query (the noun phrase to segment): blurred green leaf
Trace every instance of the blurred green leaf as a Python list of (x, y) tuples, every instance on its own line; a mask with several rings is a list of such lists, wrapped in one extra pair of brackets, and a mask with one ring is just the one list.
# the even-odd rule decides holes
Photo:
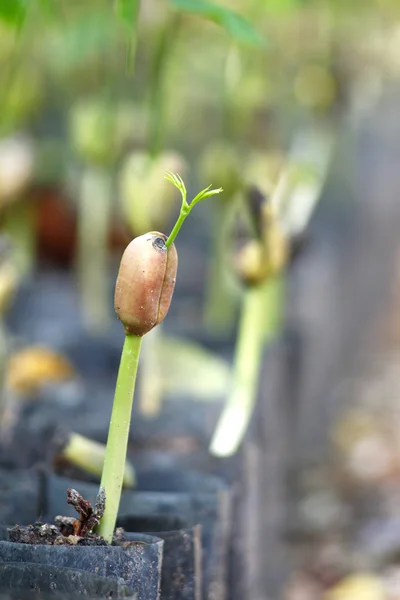
[(137, 24), (140, 6), (140, 0), (116, 0), (115, 6), (117, 15), (120, 19), (127, 30), (128, 34), (129, 34), (127, 50), (127, 68), (130, 72), (133, 67), (135, 51), (135, 45)]
[(27, 8), (27, 4), (26, 0), (0, 0), (0, 19), (9, 25), (19, 28), (21, 26), (25, 17), (26, 12)]
[(60, 10), (60, 6), (58, 0), (37, 0), (38, 5), (42, 12), (45, 16), (51, 19), (58, 19), (61, 17)]
[(308, 4), (310, 4), (310, 0), (263, 0), (263, 8), (270, 12), (283, 13), (287, 13), (302, 7)]
[(115, 7), (116, 13), (125, 25), (130, 29), (134, 29), (136, 26), (137, 19), (139, 11), (140, 0), (116, 0)]
[(199, 15), (223, 27), (232, 37), (241, 42), (256, 44), (263, 44), (263, 38), (248, 21), (234, 11), (214, 3), (209, 0), (170, 0), (173, 7), (181, 11)]
[(67, 68), (73, 68), (78, 67), (87, 61), (94, 60), (100, 56), (105, 56), (108, 50), (112, 49), (118, 38), (118, 33), (116, 25), (116, 20), (111, 18), (109, 12), (93, 11), (88, 11), (80, 15), (76, 18), (64, 24), (63, 29), (59, 31), (52, 41), (52, 53), (50, 58), (55, 62)]
[(225, 396), (230, 383), (231, 367), (229, 363), (216, 354), (207, 350), (197, 343), (175, 337), (161, 336), (157, 343), (156, 350), (159, 354), (159, 361), (164, 392), (172, 397), (184, 396), (188, 398), (212, 402)]

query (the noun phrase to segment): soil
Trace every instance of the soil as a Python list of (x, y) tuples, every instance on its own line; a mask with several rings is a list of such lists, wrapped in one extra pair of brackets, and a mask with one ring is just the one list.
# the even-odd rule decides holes
[[(80, 516), (79, 519), (63, 516), (57, 516), (52, 524), (37, 522), (32, 525), (24, 526), (16, 525), (8, 529), (8, 542), (36, 545), (64, 545), (69, 546), (73, 545), (88, 546), (107, 546), (109, 542), (91, 530), (98, 524), (104, 512), (105, 504), (105, 498), (104, 487), (100, 489), (94, 509), (90, 502), (86, 500), (73, 488), (67, 488), (67, 503), (72, 505)], [(117, 528), (111, 545), (125, 547), (132, 543), (124, 539), (124, 532), (123, 528)]]
[[(70, 517), (60, 517), (55, 518), (55, 524), (49, 524), (38, 522), (32, 525), (24, 526), (17, 525), (8, 529), (8, 541), (16, 543), (20, 543), (34, 545), (61, 545), (70, 546), (74, 545), (85, 546), (108, 546), (109, 544), (106, 540), (96, 533), (89, 532), (82, 536), (73, 534), (72, 531), (76, 520)], [(124, 539), (125, 531), (123, 528), (117, 528), (111, 545), (123, 547), (127, 547), (133, 543)]]

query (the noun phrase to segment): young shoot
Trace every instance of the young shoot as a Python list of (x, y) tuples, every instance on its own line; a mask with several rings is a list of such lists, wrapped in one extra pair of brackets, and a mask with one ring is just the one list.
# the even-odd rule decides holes
[(210, 186), (203, 190), (188, 204), (186, 200), (186, 189), (182, 179), (179, 175), (168, 172), (166, 178), (181, 191), (182, 199), (181, 212), (169, 237), (160, 232), (150, 232), (134, 239), (127, 247), (122, 257), (115, 290), (114, 304), (117, 315), (124, 326), (125, 338), (117, 380), (101, 481), (101, 487), (105, 489), (106, 504), (104, 514), (99, 525), (99, 532), (108, 542), (112, 541), (119, 505), (124, 474), (135, 384), (142, 340), (143, 336), (163, 321), (169, 309), (175, 285), (178, 259), (174, 241), (185, 219), (193, 208), (199, 201), (222, 191), (222, 189), (212, 190)]
[(191, 211), (194, 206), (199, 202), (211, 196), (221, 193), (223, 190), (222, 188), (212, 189), (212, 184), (198, 193), (189, 204), (187, 201), (187, 191), (184, 182), (180, 176), (171, 172), (166, 172), (165, 178), (169, 181), (180, 191), (182, 198), (182, 202), (179, 216), (175, 225), (166, 242), (167, 249), (169, 248), (174, 241), (184, 221)]

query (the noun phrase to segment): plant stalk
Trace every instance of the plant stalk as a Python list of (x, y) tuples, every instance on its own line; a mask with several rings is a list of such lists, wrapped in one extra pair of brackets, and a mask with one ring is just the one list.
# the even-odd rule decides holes
[(250, 287), (246, 290), (241, 312), (233, 365), (232, 387), (226, 404), (213, 435), (210, 446), (210, 451), (214, 456), (225, 457), (233, 455), (240, 445), (247, 430), (256, 401), (263, 350), (266, 343), (275, 336), (280, 324), (280, 319), (275, 318), (282, 309), (280, 279), (274, 277), (259, 285)]
[(23, 200), (10, 205), (5, 212), (2, 228), (2, 232), (10, 237), (13, 243), (13, 260), (18, 273), (20, 277), (25, 277), (32, 271), (35, 265), (36, 253), (36, 227), (34, 207), (29, 200)]
[(165, 103), (168, 95), (165, 83), (165, 71), (173, 49), (179, 35), (180, 17), (178, 13), (173, 13), (166, 21), (160, 34), (153, 61), (150, 84), (149, 102), (150, 108), (149, 141), (149, 153), (153, 158), (161, 151), (165, 129)]
[(112, 208), (111, 175), (106, 171), (89, 165), (83, 174), (78, 209), (78, 271), (84, 319), (87, 327), (93, 331), (100, 331), (105, 329), (110, 321), (110, 316), (108, 292), (108, 234)]
[[(0, 393), (0, 433), (3, 434), (2, 427), (3, 414), (7, 407), (7, 392), (5, 389), (5, 375), (9, 350), (9, 342), (5, 328), (4, 324), (3, 315), (0, 315)], [(3, 435), (1, 436), (3, 439)]]
[(235, 199), (215, 203), (213, 216), (212, 247), (208, 270), (206, 294), (204, 310), (204, 321), (208, 331), (214, 331), (220, 334), (228, 332), (232, 328), (237, 306), (237, 300), (233, 290), (228, 281), (229, 272), (227, 262), (230, 247), (229, 240), (234, 217), (236, 212), (236, 204)]
[(178, 218), (169, 236), (165, 243), (166, 247), (169, 248), (174, 242), (180, 229), (181, 228), (184, 221), (188, 215), (190, 211), (190, 209), (185, 209), (185, 207), (182, 207)]
[(117, 518), (124, 475), (133, 400), (138, 365), (142, 338), (128, 333), (125, 338), (117, 380), (114, 400), (108, 436), (106, 451), (101, 482), (101, 486), (105, 487), (106, 497), (106, 505), (104, 514), (99, 527), (99, 533), (107, 541), (111, 543)]
[(233, 143), (235, 139), (235, 128), (237, 120), (235, 113), (235, 98), (236, 92), (242, 80), (242, 68), (239, 50), (236, 42), (231, 42), (230, 46), (228, 49), (224, 66), (222, 100), (223, 137)]

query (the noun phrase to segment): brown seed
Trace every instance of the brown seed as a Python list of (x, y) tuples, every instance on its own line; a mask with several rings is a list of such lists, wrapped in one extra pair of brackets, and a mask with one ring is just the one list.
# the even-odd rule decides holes
[(157, 232), (150, 232), (134, 239), (127, 247), (122, 257), (118, 276), (116, 284), (114, 304), (118, 317), (124, 325), (126, 333), (142, 336), (164, 320), (171, 302), (175, 284), (178, 260), (176, 249), (174, 245), (167, 249), (165, 243), (167, 238), (164, 234)]

